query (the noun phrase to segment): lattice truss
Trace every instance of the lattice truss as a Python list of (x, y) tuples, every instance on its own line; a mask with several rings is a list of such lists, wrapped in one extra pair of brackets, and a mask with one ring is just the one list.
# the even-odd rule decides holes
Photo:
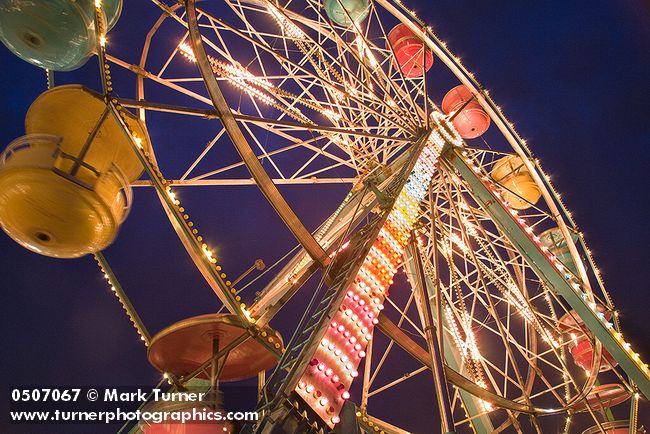
[[(368, 18), (347, 28), (333, 23), (325, 14), (322, 2), (309, 0), (280, 2), (236, 0), (218, 4), (199, 3), (198, 20), (210, 66), (245, 137), (275, 184), (343, 183), (353, 187), (337, 210), (323, 210), (323, 223), (313, 235), (332, 257), (345, 248), (342, 238), (379, 204), (367, 185), (383, 188), (404, 161), (405, 150), (430, 126), (429, 113), (439, 108), (427, 95), (431, 86), (425, 78), (406, 78), (398, 65), (387, 34), (397, 22), (415, 18), (389, 1), (370, 2)], [(526, 412), (513, 409), (525, 406), (537, 415), (560, 415), (564, 432), (569, 431), (570, 416), (596, 382), (598, 365), (586, 372), (572, 363), (570, 349), (586, 335), (599, 355), (600, 347), (578, 320), (568, 325), (560, 319), (575, 316), (567, 302), (537, 277), (528, 260), (477, 201), (467, 183), (452, 166), (442, 160), (420, 209), (416, 248), (400, 267), (415, 289), (412, 264), (415, 257), (424, 264), (431, 302), (441, 308), (432, 312), (441, 318), (447, 365), (486, 393), (476, 397), (454, 386), (451, 409), (457, 426), (479, 423), (505, 428), (510, 425), (521, 432)], [(105, 59), (137, 74), (137, 99), (119, 99), (123, 106), (137, 109), (152, 129), (158, 112), (207, 118), (221, 117), (213, 108), (202, 78), (197, 72), (184, 8), (152, 0), (162, 13), (147, 35), (140, 60), (134, 64), (109, 50)], [(589, 293), (589, 304), (613, 314), (614, 307), (582, 236), (570, 214), (525, 144), (482, 89), (481, 104), (497, 124), (499, 133), (465, 143), (464, 156), (479, 167), (478, 175), (489, 179), (499, 160), (516, 153), (530, 161), (537, 185), (544, 191), (542, 200), (513, 215), (537, 242), (541, 233), (559, 225), (578, 240), (572, 260), (579, 264), (574, 276)], [(166, 173), (170, 186), (243, 185), (253, 183), (240, 158), (218, 155), (229, 142), (224, 128), (216, 124), (205, 147), (187, 146), (181, 171), (159, 158), (159, 168)], [(278, 261), (283, 267), (244, 313), (262, 325), (268, 323), (315, 270), (315, 262), (303, 249), (288, 259)], [(384, 345), (370, 342), (361, 383), (360, 419), (372, 410), (372, 398), (388, 395), (400, 383), (430, 370), (423, 365), (377, 387), (385, 363), (398, 343), (394, 339)], [(385, 315), (426, 350), (422, 309), (414, 290), (400, 299), (387, 298)], [(450, 71), (468, 84), (476, 84), (473, 77), (433, 34), (425, 29)], [(618, 370), (605, 374), (633, 390), (633, 386)], [(597, 412), (587, 405), (582, 413), (598, 421)], [(387, 432), (405, 432), (378, 421)], [(150, 180), (139, 180), (135, 186), (151, 185)], [(616, 315), (608, 327), (618, 329)], [(507, 188), (491, 180), (500, 192)], [(530, 422), (540, 430), (536, 416)], [(504, 399), (497, 406), (492, 397)]]
[[(424, 79), (406, 79), (395, 63), (393, 54), (386, 41), (389, 29), (379, 18), (379, 6), (372, 3), (369, 15), (363, 26), (342, 27), (332, 24), (324, 13), (321, 2), (293, 3), (284, 7), (265, 2), (237, 2), (225, 2), (230, 10), (226, 18), (221, 10), (218, 16), (199, 8), (199, 19), (211, 65), (247, 137), (270, 167), (271, 176), (279, 183), (305, 183), (314, 178), (324, 182), (347, 182), (391, 161), (425, 124), (424, 118)], [(172, 30), (165, 26), (165, 45), (175, 44), (162, 66), (144, 56), (140, 66), (146, 70), (146, 78), (204, 103), (209, 103), (195, 68), (183, 64), (194, 61), (181, 9), (173, 5), (172, 18), (178, 22)], [(177, 178), (190, 184), (204, 184), (216, 179), (228, 179), (242, 165), (237, 163), (195, 170), (224, 133), (218, 130), (207, 146)], [(108, 59), (129, 68), (128, 63), (110, 55)], [(152, 45), (159, 40), (153, 36)]]
[[(578, 325), (568, 330), (559, 319), (573, 316), (566, 302), (546, 286), (533, 271), (527, 261), (472, 196), (465, 182), (452, 169), (443, 166), (433, 181), (428, 196), (423, 203), (417, 235), (418, 255), (424, 264), (428, 282), (433, 287), (439, 285), (441, 297), (440, 304), (448, 363), (481, 388), (518, 403), (525, 403), (549, 413), (574, 406), (593, 385), (598, 371), (586, 371), (576, 366), (571, 359), (570, 349), (584, 332)], [(458, 427), (488, 415), (495, 427), (513, 425), (521, 430), (517, 411), (500, 409), (486, 399), (475, 399), (473, 415), (468, 414), (471, 398), (459, 388), (454, 386), (452, 407)], [(392, 388), (416, 376), (422, 377), (429, 371), (426, 366), (406, 371), (399, 377), (380, 385), (377, 379), (391, 352), (397, 345), (392, 341), (385, 345), (369, 350), (374, 368), (366, 368), (363, 391), (363, 402), (372, 409), (372, 397), (389, 393)], [(415, 290), (400, 303), (387, 298), (388, 315), (425, 348), (425, 334), (420, 312), (415, 307), (416, 294)], [(540, 233), (557, 222), (542, 204), (524, 211), (516, 212), (518, 219), (526, 223), (532, 233)], [(468, 150), (468, 157), (489, 174), (495, 162), (507, 154), (490, 150)], [(404, 270), (412, 287), (417, 284), (412, 268), (406, 266)], [(599, 303), (607, 304), (604, 297), (595, 299)], [(564, 429), (569, 430), (570, 417), (565, 422)], [(435, 305), (436, 299), (432, 293), (430, 302)], [(618, 381), (626, 381), (619, 374)]]

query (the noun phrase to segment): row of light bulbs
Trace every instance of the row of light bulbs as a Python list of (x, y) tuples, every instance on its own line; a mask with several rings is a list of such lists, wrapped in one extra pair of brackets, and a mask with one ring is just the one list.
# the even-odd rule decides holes
[[(356, 370), (365, 354), (365, 347), (372, 338), (373, 326), (379, 322), (377, 317), (383, 308), (383, 301), (386, 296), (417, 217), (419, 204), (425, 197), (440, 154), (446, 141), (435, 129), (422, 150), (409, 176), (385, 222), (358, 272), (353, 284), (347, 290), (346, 295), (334, 315), (332, 321), (301, 378), (296, 391), (331, 427), (340, 420), (338, 415), (345, 399), (349, 399), (349, 386), (358, 374)], [(331, 382), (334, 374), (339, 383)], [(438, 123), (447, 122), (438, 118)]]
[[(613, 323), (610, 322), (603, 313), (599, 311), (597, 303), (590, 301), (590, 297), (588, 293), (584, 291), (582, 286), (578, 280), (568, 268), (552, 253), (549, 250), (545, 245), (541, 243), (539, 236), (535, 235), (533, 229), (527, 225), (525, 220), (518, 215), (518, 211), (510, 206), (508, 202), (502, 196), (494, 184), (471, 160), (467, 159), (466, 162), (475, 173), (477, 173), (485, 185), (489, 188), (492, 193), (511, 214), (513, 218), (536, 245), (549, 261), (565, 279), (594, 313), (595, 316), (602, 322), (604, 326), (621, 345), (625, 351), (646, 376), (650, 378), (650, 372), (648, 364), (643, 362), (639, 354), (632, 350), (630, 343), (625, 341), (621, 332), (616, 330)], [(467, 154), (464, 150), (462, 155), (466, 156)]]

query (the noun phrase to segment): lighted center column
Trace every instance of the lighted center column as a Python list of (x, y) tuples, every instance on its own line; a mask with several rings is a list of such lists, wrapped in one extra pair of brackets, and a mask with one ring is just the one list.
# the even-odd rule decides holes
[(349, 390), (353, 381), (358, 375), (357, 368), (365, 354), (364, 350), (372, 338), (374, 327), (393, 279), (419, 212), (420, 205), (427, 192), (443, 147), (448, 145), (457, 146), (462, 145), (462, 140), (441, 114), (436, 112), (432, 117), (434, 128), (412, 171), (362, 265), (353, 283), (347, 289), (347, 293), (313, 355), (295, 390), (331, 428), (339, 421), (339, 414), (344, 401), (350, 397)]

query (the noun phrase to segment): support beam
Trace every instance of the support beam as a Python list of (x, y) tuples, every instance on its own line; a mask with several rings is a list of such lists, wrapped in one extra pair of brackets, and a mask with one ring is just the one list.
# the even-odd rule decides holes
[[(460, 397), (464, 405), (473, 428), (476, 434), (488, 434), (494, 432), (494, 427), (488, 415), (481, 413), (484, 413), (476, 397), (461, 388), (459, 391)], [(455, 349), (450, 343), (451, 339), (444, 339), (444, 330), (437, 330), (440, 337), (441, 349), (447, 368), (459, 372), (461, 369), (461, 362), (460, 357)], [(416, 275), (415, 264), (415, 252), (408, 248), (405, 254), (405, 268), (407, 276), (412, 286), (415, 287), (414, 276)], [(428, 275), (424, 275), (424, 282), (428, 297), (436, 300), (436, 291), (434, 283)], [(437, 311), (433, 310), (433, 316), (437, 323), (440, 323)], [(380, 317), (380, 325), (385, 321), (384, 318)]]
[(129, 142), (133, 151), (140, 161), (150, 178), (165, 212), (171, 224), (192, 260), (215, 293), (230, 312), (236, 314), (244, 323), (248, 323), (248, 319), (245, 314), (240, 303), (231, 292), (228, 284), (205, 254), (201, 245), (183, 215), (178, 206), (172, 199), (168, 193), (166, 181), (151, 159), (150, 154), (137, 143), (113, 101), (109, 101), (108, 105), (112, 116), (119, 125), (125, 137)]
[[(516, 218), (516, 211), (509, 209), (497, 195), (497, 186), (485, 175), (481, 175), (481, 170), (466, 159), (461, 150), (457, 148), (449, 148), (443, 155), (441, 162), (447, 169), (456, 171), (466, 183), (475, 199), (526, 260), (528, 264), (543, 283), (549, 288), (564, 299), (584, 322), (584, 324), (613, 357), (646, 397), (650, 397), (650, 375), (647, 367), (624, 340), (621, 333), (615, 330), (602, 314), (599, 315), (590, 290), (545, 249), (535, 238), (532, 228), (526, 226), (524, 221)], [(596, 348), (595, 354), (600, 354), (600, 348)]]
[(373, 416), (365, 414), (362, 414), (358, 417), (360, 425), (366, 433), (377, 433), (376, 428), (388, 434), (412, 434), (411, 432), (400, 428)]
[[(238, 121), (261, 125), (269, 125), (294, 129), (302, 131), (311, 131), (344, 134), (354, 136), (372, 138), (382, 140), (389, 140), (395, 142), (411, 143), (415, 137), (406, 138), (402, 138), (366, 132), (361, 129), (331, 127), (323, 125), (311, 124), (307, 124), (275, 119), (270, 119), (247, 115), (236, 112), (231, 112), (234, 119)], [(125, 107), (141, 109), (200, 117), (206, 119), (223, 119), (217, 110), (205, 109), (165, 104), (141, 100), (118, 98), (118, 102)], [(363, 129), (370, 131), (371, 127), (365, 127)]]
[[(258, 320), (257, 325), (266, 324), (299, 289), (302, 284), (316, 269), (317, 263), (305, 256), (305, 251), (301, 250), (277, 275), (261, 292), (251, 306), (251, 315)], [(359, 224), (377, 204), (376, 196), (371, 192), (364, 190), (359, 190), (348, 195), (337, 211), (331, 215), (315, 234), (316, 238), (323, 247), (329, 250), (340, 243), (342, 237), (346, 235), (347, 229), (356, 228)], [(388, 187), (396, 175), (407, 162), (409, 153), (405, 152), (399, 156), (389, 165), (378, 170), (374, 170), (365, 176), (371, 176), (376, 185), (382, 190)], [(297, 265), (302, 264), (302, 268)], [(291, 275), (291, 279), (286, 278)]]
[(237, 122), (225, 98), (213, 73), (204, 48), (196, 13), (195, 0), (185, 0), (188, 27), (194, 55), (212, 102), (231, 140), (261, 191), (296, 238), (314, 260), (322, 264), (326, 264), (328, 259), (324, 250), (305, 227), (286, 201), (272, 181), (253, 151)]
[[(439, 154), (443, 147), (443, 140), (440, 133), (423, 131), (409, 153), (408, 162), (384, 192), (391, 200), (386, 209), (351, 237), (349, 248), (336, 258), (327, 274), (333, 276), (329, 289), (323, 291), (321, 287), (316, 290), (279, 364), (267, 382), (266, 394), (273, 397), (257, 409), (269, 409), (270, 413), (257, 425), (256, 432), (262, 434), (271, 433), (277, 423), (277, 413), (289, 403), (304, 401), (324, 424), (332, 428), (340, 422), (339, 414), (342, 405), (349, 397), (339, 398), (348, 391), (353, 380), (358, 375), (356, 369), (363, 357), (361, 351), (372, 338), (373, 323), (368, 308), (362, 310), (363, 303), (373, 304), (372, 316), (381, 311), (381, 302), (385, 296), (388, 281), (394, 273), (416, 213), (416, 206), (407, 201), (420, 201), (430, 181)], [(328, 341), (336, 343), (347, 360), (346, 364), (339, 363), (343, 356), (333, 359), (333, 347), (326, 345)], [(373, 257), (386, 256), (386, 265), (378, 266), (369, 257), (371, 250)], [(329, 371), (332, 381), (314, 373), (314, 369)], [(343, 304), (347, 298), (357, 298), (350, 303), (359, 313)], [(389, 248), (394, 254), (382, 253)], [(319, 393), (320, 398), (313, 395), (314, 390)], [(382, 249), (383, 245), (390, 245), (394, 246)], [(358, 345), (348, 347), (347, 342)], [(292, 395), (301, 398), (296, 401)]]
[[(445, 364), (445, 374), (451, 383), (477, 397), (487, 401), (499, 407), (517, 412), (521, 412), (531, 414), (539, 414), (545, 411), (504, 398), (482, 388)], [(379, 317), (379, 323), (377, 327), (381, 332), (392, 340), (408, 353), (422, 363), (422, 364), (431, 368), (430, 354), (423, 348), (382, 313)]]
[[(202, 187), (235, 186), (250, 186), (257, 185), (254, 179), (236, 178), (215, 178), (213, 179), (176, 179), (168, 180), (168, 185), (172, 187)], [(273, 183), (277, 185), (302, 185), (329, 184), (347, 184), (351, 185), (355, 182), (355, 178), (297, 178), (291, 179), (273, 178)], [(146, 179), (142, 179), (131, 182), (131, 187), (153, 187), (152, 181)]]
[[(431, 306), (430, 299), (426, 290), (424, 267), (418, 251), (418, 236), (413, 230), (406, 251), (410, 253), (413, 259), (414, 277), (415, 284), (413, 287), (416, 303), (422, 319), (422, 323), (429, 352), (430, 364), (434, 380), (434, 384), (443, 433), (448, 434), (452, 434), (455, 432), (446, 378), (445, 378), (440, 348), (437, 336), (437, 331), (433, 325), (433, 314), (431, 310)], [(435, 314), (440, 315), (439, 309)]]
[(122, 305), (124, 310), (146, 346), (148, 346), (151, 341), (151, 336), (140, 317), (127, 296), (116, 277), (102, 252), (96, 252), (94, 257), (100, 268), (104, 273), (105, 277), (111, 286), (111, 288)]

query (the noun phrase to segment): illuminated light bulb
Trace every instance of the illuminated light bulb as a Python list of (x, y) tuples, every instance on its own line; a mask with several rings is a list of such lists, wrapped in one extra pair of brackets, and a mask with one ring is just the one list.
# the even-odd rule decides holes
[(300, 381), (298, 385), (298, 386), (300, 389), (304, 389), (306, 387), (306, 383), (304, 381)]
[(318, 366), (318, 370), (320, 371), (324, 371), (325, 369), (325, 365), (323, 363), (319, 363)]
[(329, 377), (333, 374), (333, 370), (330, 368), (329, 368), (325, 371), (325, 375)]
[(336, 374), (332, 376), (331, 381), (334, 383), (338, 383), (340, 381), (340, 377)]
[(340, 417), (336, 416), (335, 416), (331, 418), (331, 423), (336, 424), (338, 424), (340, 421)]
[(358, 373), (355, 369), (355, 371), (352, 371), (350, 374), (351, 377), (354, 378), (358, 377)]
[(305, 390), (309, 393), (311, 393), (315, 390), (315, 386), (310, 384), (311, 385), (307, 385)]
[(358, 353), (360, 358), (364, 358), (366, 355), (365, 351), (361, 351)]
[(344, 400), (346, 400), (350, 398), (350, 395), (348, 391), (344, 391), (341, 396)]
[(319, 400), (319, 404), (322, 406), (326, 406), (328, 403), (329, 402), (327, 398), (323, 398)]

